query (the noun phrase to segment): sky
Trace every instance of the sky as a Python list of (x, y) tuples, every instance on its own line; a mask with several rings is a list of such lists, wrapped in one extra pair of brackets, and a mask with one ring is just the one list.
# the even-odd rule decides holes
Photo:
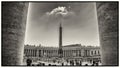
[(73, 3), (68, 2), (64, 3), (56, 2), (58, 3), (52, 2), (54, 3), (50, 2), (46, 3), (44, 2), (38, 3), (38, 2), (36, 3), (30, 3), (29, 5), (28, 12), (27, 23), (25, 39), (25, 44), (36, 45), (42, 44), (40, 45), (44, 46), (48, 46), (57, 47), (59, 46), (59, 24), (62, 23), (63, 33), (62, 37), (63, 39), (63, 47), (64, 45), (77, 44), (81, 44), (87, 46), (91, 45), (92, 46), (99, 46), (99, 42), (98, 25), (96, 12), (96, 8), (95, 3), (89, 3), (85, 2)]

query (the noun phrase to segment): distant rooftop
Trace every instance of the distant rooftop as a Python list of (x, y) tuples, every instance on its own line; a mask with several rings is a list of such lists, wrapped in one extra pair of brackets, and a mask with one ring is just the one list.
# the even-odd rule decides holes
[(81, 44), (72, 44), (70, 45), (66, 45), (62, 47), (74, 47), (81, 46)]
[[(94, 48), (98, 47), (99, 49), (99, 46), (89, 46), (91, 45), (87, 46), (79, 44), (71, 44), (69, 45), (65, 45), (62, 47), (85, 47), (89, 48), (93, 47), (91, 48), (96, 47)], [(54, 47), (43, 46), (41, 45), (37, 46), (33, 45), (26, 44), (28, 45), (24, 45), (26, 46), (37, 47), (43, 47), (54, 48)], [(59, 48), (57, 47), (55, 47), (55, 48)]]

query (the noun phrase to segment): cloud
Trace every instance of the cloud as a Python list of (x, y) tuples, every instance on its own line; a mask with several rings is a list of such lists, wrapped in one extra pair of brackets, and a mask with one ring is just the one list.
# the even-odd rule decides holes
[(60, 6), (54, 9), (50, 12), (46, 12), (46, 15), (53, 17), (60, 18), (67, 18), (74, 15), (74, 12), (70, 11), (68, 11), (66, 7), (61, 6), (60, 8)]

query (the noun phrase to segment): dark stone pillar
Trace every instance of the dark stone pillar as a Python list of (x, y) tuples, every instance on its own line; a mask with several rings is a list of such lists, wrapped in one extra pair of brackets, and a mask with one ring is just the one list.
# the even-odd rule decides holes
[(3, 66), (8, 65), (21, 65), (23, 60), (24, 42), (25, 31), (26, 25), (27, 13), (28, 7), (28, 3), (22, 2), (2, 2), (2, 64)]
[(102, 54), (101, 53), (102, 59), (102, 65), (118, 65), (119, 58), (118, 54), (119, 56), (118, 49), (119, 48), (118, 41), (118, 14), (119, 16), (118, 11), (118, 2), (99, 2), (101, 3), (96, 3), (97, 7), (98, 23), (99, 27), (100, 41), (101, 48)]

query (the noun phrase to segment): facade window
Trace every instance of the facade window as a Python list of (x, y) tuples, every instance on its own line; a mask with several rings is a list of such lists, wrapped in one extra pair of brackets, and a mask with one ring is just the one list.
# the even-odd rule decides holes
[(93, 51), (91, 51), (91, 55), (93, 55)]
[(28, 49), (28, 57), (30, 53), (30, 49)]
[(90, 56), (90, 50), (87, 50), (87, 56)]
[(31, 49), (29, 49), (29, 56), (31, 56)]
[(81, 51), (79, 49), (79, 56), (81, 56)]
[(43, 56), (44, 54), (44, 49), (43, 51)]
[(41, 50), (39, 50), (39, 57), (41, 57)]
[(28, 53), (28, 52), (27, 48), (26, 51), (26, 57)]
[(95, 51), (95, 56), (96, 54), (96, 49)]
[(98, 51), (98, 55), (100, 55), (99, 49)]
[(85, 56), (87, 56), (87, 50), (85, 50), (84, 55)]

